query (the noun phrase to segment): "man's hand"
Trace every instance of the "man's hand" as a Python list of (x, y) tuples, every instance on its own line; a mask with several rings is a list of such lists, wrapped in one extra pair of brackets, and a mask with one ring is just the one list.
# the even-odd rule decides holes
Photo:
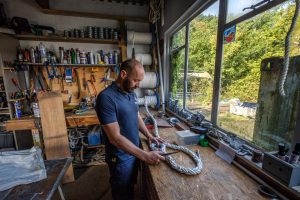
[(155, 137), (150, 134), (148, 134), (148, 142), (149, 146), (151, 143), (155, 143), (159, 146), (160, 143), (164, 143), (166, 141), (164, 140), (163, 139), (159, 137)]
[(144, 161), (148, 164), (152, 165), (156, 165), (160, 163), (161, 160), (165, 160), (165, 157), (160, 155), (160, 152), (158, 151), (152, 151), (148, 152), (145, 152), (145, 157), (144, 155), (143, 161)]

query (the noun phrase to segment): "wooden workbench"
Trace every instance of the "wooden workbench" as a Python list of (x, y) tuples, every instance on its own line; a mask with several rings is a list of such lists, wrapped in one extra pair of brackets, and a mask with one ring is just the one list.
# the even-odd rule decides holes
[[(154, 166), (142, 165), (142, 182), (146, 195), (150, 199), (158, 199), (162, 200), (181, 199), (191, 200), (194, 199), (203, 199), (207, 200), (212, 199), (253, 199), (257, 200), (262, 199), (266, 199), (257, 192), (258, 183), (257, 183), (233, 165), (230, 165), (214, 154), (216, 153), (211, 147), (202, 147), (196, 145), (188, 147), (194, 150), (198, 149), (203, 163), (203, 168), (200, 174), (193, 176), (189, 176), (181, 174), (170, 168), (168, 164), (162, 161), (159, 165)], [(176, 142), (176, 128), (172, 127), (173, 128), (160, 128), (160, 136), (170, 142)], [(188, 156), (181, 152), (176, 154), (172, 155), (179, 164), (190, 167), (195, 166), (193, 160)], [(149, 149), (145, 139), (142, 135), (142, 145), (144, 149)]]
[[(90, 111), (80, 114), (78, 114), (66, 113), (66, 121), (67, 127), (71, 127), (84, 126), (100, 124), (100, 123), (96, 114), (95, 110), (90, 110)], [(24, 130), (29, 130), (37, 128), (35, 124), (35, 119), (32, 117), (23, 117), (25, 118), (17, 119), (12, 119), (5, 122), (5, 128), (7, 131)]]

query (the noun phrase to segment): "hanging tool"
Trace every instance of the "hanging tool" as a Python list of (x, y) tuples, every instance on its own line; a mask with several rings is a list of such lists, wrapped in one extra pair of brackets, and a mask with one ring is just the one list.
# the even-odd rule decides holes
[(52, 72), (50, 72), (48, 67), (49, 63), (50, 62), (45, 62), (44, 65), (45, 66), (48, 77), (50, 84), (50, 90), (52, 90), (52, 81), (55, 76), (52, 64), (51, 63), (52, 68)]
[(97, 91), (95, 86), (91, 80), (86, 81), (89, 82), (90, 82), (93, 90), (94, 95), (93, 93), (91, 96), (95, 96), (93, 97), (97, 96)]
[(93, 71), (91, 71), (90, 80), (92, 82), (96, 82), (95, 76)]
[[(46, 90), (50, 91), (50, 88), (42, 71), (42, 68), (40, 67), (38, 67), (38, 76), (39, 80), (38, 78), (40, 84), (42, 85), (42, 82), (43, 81), (44, 84), (46, 88)], [(40, 80), (40, 76), (41, 78), (42, 76), (42, 81)], [(45, 88), (42, 88), (43, 91)]]
[(12, 78), (11, 80), (14, 85), (18, 91), (12, 94), (11, 98), (14, 99), (22, 98), (23, 97), (23, 93), (21, 88), (16, 78)]
[(74, 72), (74, 73), (76, 80), (77, 86), (78, 88), (77, 99), (80, 99), (81, 93), (81, 88), (79, 75), (77, 70), (75, 67)]
[(73, 68), (69, 67), (65, 69), (65, 79), (66, 83), (70, 84), (71, 86), (72, 84), (72, 69)]
[(83, 69), (83, 77), (82, 79), (83, 83), (83, 87), (85, 91), (87, 88), (86, 75), (86, 70), (84, 66)]
[(178, 153), (180, 151), (172, 151), (174, 152), (163, 153), (165, 152), (160, 152), (159, 154), (163, 156), (167, 156)]
[(62, 70), (62, 67), (59, 68), (59, 69), (61, 81), (60, 82), (61, 91), (64, 91), (64, 77), (65, 77)]

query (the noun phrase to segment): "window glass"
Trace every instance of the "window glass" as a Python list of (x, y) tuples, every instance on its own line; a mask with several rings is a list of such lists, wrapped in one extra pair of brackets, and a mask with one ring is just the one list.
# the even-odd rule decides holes
[(257, 5), (258, 3), (262, 2), (262, 0), (239, 0), (237, 3), (237, 0), (228, 0), (228, 3), (227, 22), (229, 22), (249, 12), (253, 10), (251, 7), (251, 6), (255, 6), (255, 5), (259, 6), (255, 8), (257, 8), (266, 4)]
[[(282, 106), (277, 102), (285, 102), (278, 97), (278, 89), (274, 89), (275, 92), (270, 92), (273, 88), (277, 88), (278, 84), (271, 88), (266, 87), (274, 81), (279, 81), (279, 74), (268, 80), (263, 79), (269, 76), (267, 70), (261, 70), (261, 64), (263, 59), (275, 57), (283, 57), (284, 53), (284, 42), (286, 34), (290, 26), (291, 20), (293, 16), (295, 7), (294, 3), (287, 2), (280, 5), (250, 19), (236, 25), (236, 37), (235, 41), (224, 45), (221, 84), (221, 92), (219, 105), (218, 124), (221, 128), (234, 133), (246, 139), (267, 150), (276, 150), (279, 142), (290, 144), (295, 124), (296, 108), (291, 104), (295, 103), (295, 99), (292, 100), (285, 110), (289, 113), (287, 119), (281, 119), (284, 113), (277, 113), (276, 109), (272, 110), (265, 106), (274, 105)], [(300, 55), (299, 40), (300, 28), (298, 24), (294, 31), (291, 43), (290, 56)], [(286, 120), (290, 120), (290, 124), (281, 126), (277, 129), (272, 129), (268, 130), (268, 120), (275, 122), (274, 126), (284, 123)], [(263, 122), (267, 115), (272, 117)], [(269, 98), (265, 99), (267, 94), (269, 94)], [(265, 82), (260, 83), (261, 78)], [(257, 111), (261, 112), (257, 116)], [(264, 103), (268, 100), (268, 104)]]
[(218, 17), (219, 1), (217, 1), (202, 13), (195, 18), (190, 22), (189, 49), (188, 81), (187, 88), (186, 105), (187, 109), (193, 112), (199, 111), (204, 115), (206, 119), (210, 120), (211, 118), (212, 95), (213, 91), (214, 70), (215, 64), (215, 60), (216, 46), (218, 23)]
[(184, 81), (184, 64), (185, 52), (185, 48), (184, 48), (179, 51), (171, 55), (171, 86), (170, 90), (171, 92), (171, 96), (173, 99), (177, 99), (179, 100), (178, 105), (179, 105), (181, 109), (183, 105), (183, 101)]
[(183, 28), (179, 30), (179, 31), (174, 34), (171, 40), (171, 50), (173, 50), (184, 45), (185, 45), (185, 35), (186, 29), (184, 26)]

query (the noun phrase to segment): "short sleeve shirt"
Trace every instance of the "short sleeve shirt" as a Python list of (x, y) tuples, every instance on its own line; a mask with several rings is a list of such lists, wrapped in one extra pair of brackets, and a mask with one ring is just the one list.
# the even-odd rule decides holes
[[(119, 88), (114, 81), (110, 86), (103, 90), (97, 97), (95, 109), (100, 122), (103, 125), (118, 122), (120, 129), (120, 133), (138, 147), (139, 147), (140, 143), (138, 125), (138, 110), (137, 99), (135, 93), (133, 92), (126, 93)], [(118, 158), (119, 160), (124, 161), (133, 157), (133, 156), (116, 147), (110, 143), (105, 132), (104, 134), (104, 138), (106, 154), (106, 160), (113, 156)]]

